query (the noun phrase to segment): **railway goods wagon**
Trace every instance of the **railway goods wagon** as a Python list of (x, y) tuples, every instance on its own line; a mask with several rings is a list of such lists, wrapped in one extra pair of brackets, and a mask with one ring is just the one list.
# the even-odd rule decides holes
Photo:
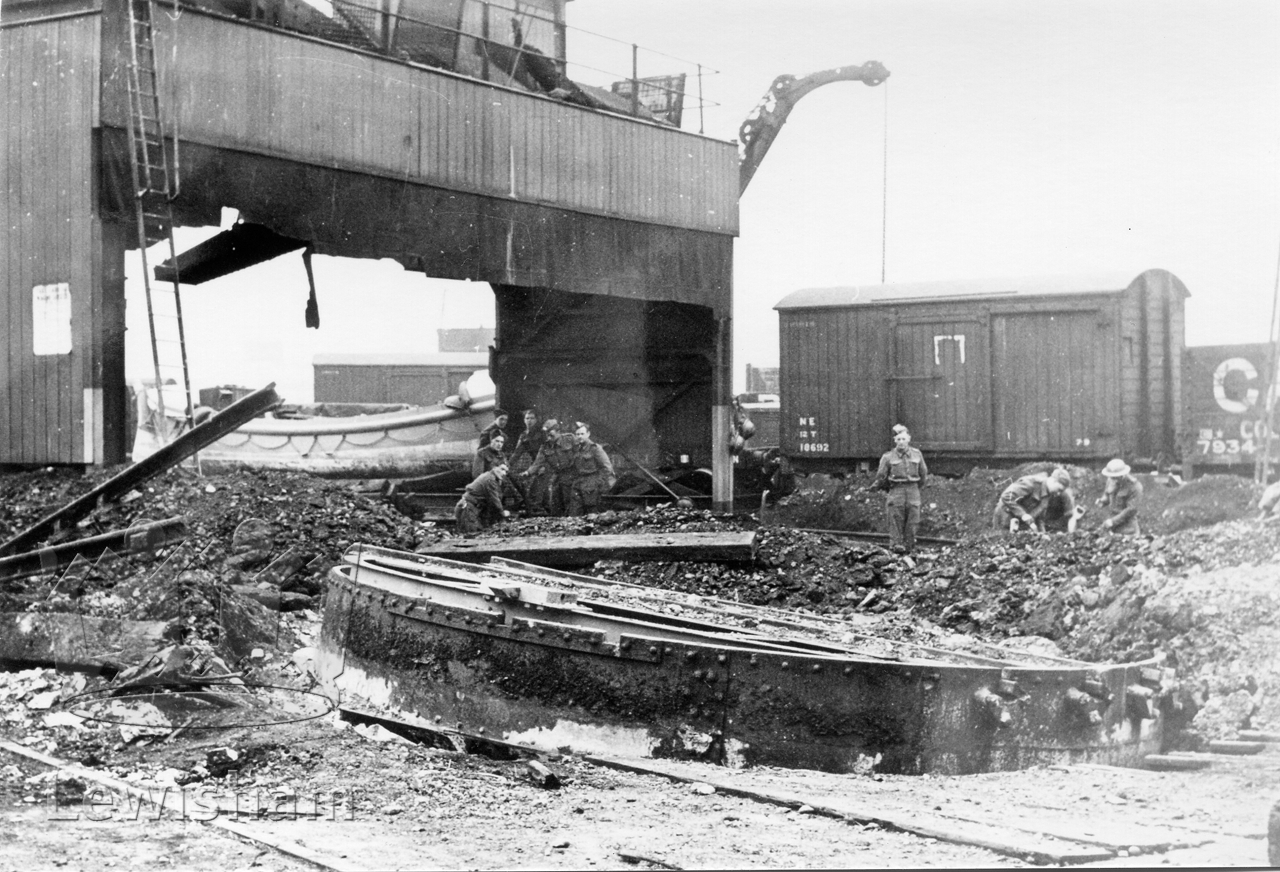
[[(1268, 343), (1188, 347), (1185, 351), (1183, 364), (1184, 406), (1181, 445), (1184, 476), (1221, 472), (1252, 473), (1264, 450), (1268, 431), (1265, 420), (1267, 391), (1275, 384), (1268, 376), (1272, 366), (1271, 347)], [(1272, 459), (1280, 458), (1280, 441), (1272, 434)]]
[(487, 369), (489, 358), (487, 351), (425, 354), (324, 354), (313, 357), (314, 385), (314, 398), (317, 403), (405, 403), (413, 405), (429, 405), (441, 402), (458, 391), (459, 385), (477, 371)]
[(1174, 458), (1180, 429), (1185, 285), (1167, 270), (1152, 269), (1133, 277), (1015, 279), (824, 288), (795, 291), (776, 305), (780, 317), (781, 447), (787, 469), (799, 473), (849, 471), (874, 462), (891, 444), (891, 426), (906, 423), (934, 471), (960, 471), (980, 462), (1049, 459), (1094, 465), (1116, 455), (1139, 462)]

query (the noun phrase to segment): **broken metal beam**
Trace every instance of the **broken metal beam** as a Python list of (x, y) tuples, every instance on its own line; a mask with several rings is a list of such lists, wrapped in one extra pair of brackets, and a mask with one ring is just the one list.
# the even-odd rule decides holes
[(279, 399), (272, 383), (236, 402), (157, 451), (118, 474), (0, 545), (0, 555), (18, 552), (73, 526), (103, 504), (113, 502), (143, 483), (177, 465), (278, 403)]
[(21, 554), (0, 558), (0, 579), (13, 579), (53, 572), (70, 564), (77, 558), (94, 561), (110, 551), (117, 555), (153, 550), (185, 538), (186, 528), (182, 517), (138, 525), (128, 529), (65, 543)]
[(419, 550), (421, 554), (469, 562), (483, 563), (494, 557), (508, 558), (541, 566), (587, 566), (601, 560), (649, 561), (749, 562), (754, 558), (755, 532), (748, 531), (727, 533), (708, 532), (572, 536), (552, 538), (454, 539)]
[(263, 225), (246, 222), (241, 222), (169, 260), (154, 267), (154, 274), (156, 281), (169, 282), (180, 281), (188, 285), (200, 284), (272, 259), (282, 254), (306, 247), (306, 241), (280, 235)]

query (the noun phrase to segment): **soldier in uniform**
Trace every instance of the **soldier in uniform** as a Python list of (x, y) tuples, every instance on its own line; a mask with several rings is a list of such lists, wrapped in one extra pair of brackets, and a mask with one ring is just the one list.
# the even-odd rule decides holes
[(894, 551), (910, 554), (914, 549), (915, 534), (919, 524), (921, 509), (921, 489), (928, 474), (927, 467), (921, 452), (910, 445), (911, 438), (906, 426), (896, 425), (894, 429), (894, 448), (882, 455), (873, 487), (886, 491), (886, 515), (891, 547)]
[(547, 438), (532, 465), (522, 474), (524, 478), (537, 481), (538, 477), (545, 475), (549, 483), (549, 510), (552, 515), (564, 515), (569, 507), (573, 475), (575, 439), (572, 435), (560, 433), (559, 422), (555, 419), (549, 419), (543, 426)]
[(1140, 535), (1140, 530), (1137, 518), (1138, 508), (1143, 492), (1143, 486), (1131, 473), (1131, 469), (1121, 458), (1114, 458), (1103, 468), (1102, 475), (1107, 478), (1104, 493), (1097, 501), (1098, 505), (1109, 507), (1112, 515), (1101, 523), (1102, 529), (1121, 534)]
[(1072, 491), (1070, 474), (1062, 467), (1049, 472), (1042, 472), (1020, 477), (1003, 491), (994, 510), (992, 524), (995, 529), (1016, 532), (1020, 529), (1043, 530), (1045, 515), (1052, 503), (1057, 503), (1057, 513), (1066, 518), (1067, 532), (1074, 532), (1080, 515), (1076, 510)]
[(572, 515), (581, 515), (596, 512), (603, 495), (613, 487), (617, 480), (610, 459), (602, 447), (591, 440), (589, 425), (577, 421), (574, 432), (573, 469), (569, 498), (568, 513)]
[(459, 533), (468, 534), (477, 532), (510, 515), (503, 502), (503, 485), (507, 479), (508, 468), (504, 463), (482, 474), (467, 485), (462, 496), (455, 507), (456, 528)]
[(547, 515), (549, 494), (549, 478), (544, 474), (532, 479), (522, 474), (532, 466), (548, 437), (536, 409), (527, 409), (523, 414), (524, 428), (510, 456), (510, 468), (513, 474), (512, 482), (520, 492), (525, 515)]
[(492, 436), (489, 443), (478, 450), (472, 461), (471, 473), (474, 478), (500, 465), (509, 465), (504, 449), (505, 443), (505, 435), (500, 431)]
[(495, 409), (494, 413), (495, 417), (493, 421), (482, 430), (479, 439), (479, 447), (486, 447), (492, 440), (495, 435), (501, 433), (505, 436), (505, 432), (509, 419), (508, 413), (502, 410)]

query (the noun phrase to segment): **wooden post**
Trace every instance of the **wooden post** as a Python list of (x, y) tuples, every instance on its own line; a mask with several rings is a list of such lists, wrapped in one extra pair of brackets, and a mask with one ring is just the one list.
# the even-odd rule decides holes
[(716, 355), (712, 384), (712, 494), (713, 512), (732, 512), (733, 492), (733, 472), (730, 445), (732, 430), (732, 317), (717, 318)]
[(635, 116), (639, 115), (639, 89), (638, 66), (638, 45), (632, 44), (632, 72), (631, 83), (632, 87), (631, 100), (631, 114)]

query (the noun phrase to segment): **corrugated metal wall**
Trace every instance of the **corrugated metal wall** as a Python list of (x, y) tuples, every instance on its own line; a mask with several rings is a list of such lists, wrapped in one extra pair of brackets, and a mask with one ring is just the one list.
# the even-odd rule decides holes
[[(4, 192), (0, 213), (4, 229), (0, 244), (4, 292), (0, 301), (0, 324), (6, 347), (0, 355), (0, 463), (85, 463), (102, 458), (101, 375), (105, 338), (98, 332), (106, 316), (99, 286), (101, 263), (100, 236), (93, 217), (92, 185), (93, 161), (92, 134), (97, 112), (99, 20), (97, 15), (79, 15), (0, 29), (0, 98), (5, 122), (0, 125), (0, 191)], [(37, 303), (36, 286), (46, 288)]]
[[(292, 34), (210, 17), (188, 8), (177, 22), (162, 14), (156, 20), (162, 94), (179, 108), (177, 121), (184, 140), (384, 175), (446, 188), (673, 226), (724, 233), (737, 233), (738, 164), (734, 145), (506, 89), (468, 79), (334, 47)], [(121, 91), (104, 95), (103, 124), (118, 127), (126, 125)], [(124, 75), (123, 55), (106, 57), (106, 80), (115, 81)]]

